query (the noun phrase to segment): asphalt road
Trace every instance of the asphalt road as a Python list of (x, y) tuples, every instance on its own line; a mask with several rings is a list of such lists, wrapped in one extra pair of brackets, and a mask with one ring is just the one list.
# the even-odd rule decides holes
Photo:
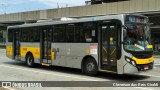
[[(20, 62), (14, 61), (6, 57), (5, 49), (0, 49), (0, 81), (92, 81), (118, 81), (124, 82), (143, 81), (160, 81), (160, 59), (156, 58), (155, 59), (155, 63), (154, 70), (137, 74), (127, 75), (120, 75), (108, 73), (101, 73), (96, 77), (87, 76), (82, 74), (81, 71), (81, 70), (69, 68), (59, 67), (51, 67), (39, 66), (35, 68), (30, 68), (26, 66), (24, 62)], [(135, 89), (140, 90), (159, 90), (160, 88), (158, 87), (56, 87), (30, 88), (22, 88), (18, 87), (20, 88), (8, 88), (6, 89), (15, 90), (52, 90), (50, 89), (59, 90), (107, 90), (105, 89), (112, 90), (131, 90)], [(1, 87), (0, 89), (1, 90)]]

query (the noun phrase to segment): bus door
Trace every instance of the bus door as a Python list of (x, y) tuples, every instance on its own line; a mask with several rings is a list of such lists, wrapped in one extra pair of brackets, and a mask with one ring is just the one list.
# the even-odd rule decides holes
[(41, 33), (41, 57), (42, 63), (51, 64), (52, 63), (51, 60), (51, 49), (52, 35), (52, 29), (48, 29), (50, 28), (46, 29), (43, 29)]
[(21, 39), (20, 35), (20, 33), (21, 35), (20, 30), (14, 30), (13, 44), (14, 49), (13, 47), (14, 56), (13, 54), (13, 59), (20, 60), (20, 37)]
[(101, 33), (100, 37), (101, 35), (100, 40), (100, 52), (101, 50), (100, 55), (101, 53), (100, 58), (101, 69), (105, 70), (112, 71), (116, 72), (117, 70), (117, 23), (115, 22), (104, 22), (106, 23), (102, 23), (100, 26), (99, 24)]

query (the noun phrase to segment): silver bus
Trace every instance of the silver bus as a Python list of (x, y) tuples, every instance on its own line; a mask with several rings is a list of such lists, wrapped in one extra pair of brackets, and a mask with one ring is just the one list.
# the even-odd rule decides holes
[(147, 17), (141, 15), (123, 14), (114, 15), (99, 16), (74, 19), (54, 21), (38, 22), (30, 24), (17, 25), (13, 26), (9, 26), (7, 29), (6, 54), (11, 59), (19, 61), (25, 61), (29, 67), (33, 67), (37, 64), (41, 64), (47, 66), (59, 66), (75, 68), (81, 69), (84, 74), (91, 75), (96, 75), (99, 71), (106, 72), (110, 72), (120, 74), (134, 73), (151, 70), (153, 69), (153, 47), (151, 44), (151, 40), (149, 24)]

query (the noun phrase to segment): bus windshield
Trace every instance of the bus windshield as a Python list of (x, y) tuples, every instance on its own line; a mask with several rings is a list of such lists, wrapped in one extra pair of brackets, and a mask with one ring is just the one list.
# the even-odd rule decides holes
[(125, 28), (124, 33), (126, 33), (126, 35), (124, 37), (124, 47), (126, 50), (135, 51), (149, 51), (150, 49), (146, 47), (151, 44), (150, 41), (150, 33), (149, 28), (147, 24), (139, 24), (133, 23), (131, 24), (125, 24), (126, 30)]

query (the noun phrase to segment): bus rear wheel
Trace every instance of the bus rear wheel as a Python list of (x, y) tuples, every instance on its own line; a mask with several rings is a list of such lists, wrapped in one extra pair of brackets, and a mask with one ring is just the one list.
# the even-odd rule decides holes
[(93, 58), (89, 58), (87, 59), (86, 59), (83, 66), (84, 72), (86, 75), (92, 76), (96, 76), (98, 72), (98, 67), (96, 62)]
[(35, 65), (34, 60), (34, 58), (32, 54), (28, 54), (26, 58), (26, 62), (27, 66), (32, 67), (36, 66)]

